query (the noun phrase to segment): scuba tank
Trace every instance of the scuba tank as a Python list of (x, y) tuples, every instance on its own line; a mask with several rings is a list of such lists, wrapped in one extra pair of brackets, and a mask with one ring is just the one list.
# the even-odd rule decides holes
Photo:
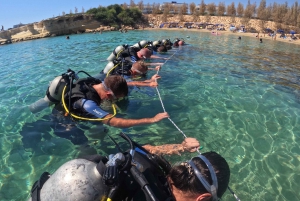
[[(147, 168), (147, 164), (140, 164), (140, 155), (136, 148), (148, 155), (142, 158), (156, 156), (150, 154), (139, 145), (133, 141), (125, 134), (121, 132), (120, 136), (128, 142), (130, 146), (130, 151), (123, 152), (114, 139), (109, 136), (120, 152), (114, 155), (109, 155), (109, 161), (106, 157), (94, 155), (87, 157), (87, 159), (75, 159), (65, 163), (59, 168), (50, 177), (48, 172), (43, 173), (40, 179), (33, 186), (31, 192), (31, 196), (28, 201), (77, 200), (92, 201), (101, 200), (105, 201), (112, 200), (127, 200), (128, 196), (130, 197), (134, 196), (138, 200), (156, 201), (163, 200), (172, 200), (172, 194), (168, 185), (162, 185), (167, 182), (166, 176), (170, 168), (169, 162), (162, 162), (163, 166), (158, 162), (148, 159), (149, 165), (154, 164), (154, 169), (158, 170), (153, 176), (149, 177), (145, 176), (144, 173), (149, 173), (150, 169)], [(160, 180), (152, 183), (148, 182), (161, 173), (162, 170), (167, 170), (161, 175), (165, 178), (160, 186)]]
[(105, 166), (101, 160), (99, 163), (97, 163), (84, 159), (76, 159), (69, 161), (64, 164), (54, 172), (51, 176), (43, 174), (44, 178), (42, 178), (33, 185), (31, 192), (31, 196), (28, 201), (36, 201), (38, 200), (43, 201), (62, 200), (60, 201), (73, 200), (80, 200), (91, 201), (100, 200), (107, 190), (108, 187), (103, 183), (102, 179), (102, 175), (104, 171)]
[(103, 71), (104, 74), (106, 74), (115, 66), (114, 62), (110, 61), (106, 66)]
[(111, 54), (106, 60), (109, 61), (113, 61), (115, 59), (118, 54), (125, 50), (128, 46), (127, 44), (125, 45), (121, 45), (115, 48)]
[(153, 42), (153, 46), (160, 46), (162, 42), (159, 40), (160, 41), (155, 41)]
[(57, 76), (50, 84), (46, 92), (46, 93), (45, 97), (37, 101), (29, 106), (29, 108), (32, 113), (36, 113), (41, 111), (47, 107), (51, 106), (51, 105), (60, 103), (62, 97), (62, 93), (64, 88), (70, 81), (77, 80), (79, 79), (77, 75), (80, 72), (85, 72), (80, 70), (77, 74), (69, 68), (65, 74), (64, 72), (61, 76)]
[(47, 107), (51, 106), (51, 105), (59, 103), (61, 99), (62, 93), (62, 91), (66, 84), (66, 80), (62, 77), (64, 76), (58, 76), (51, 82), (47, 90), (45, 97), (37, 101), (29, 106), (29, 108), (32, 113), (36, 113), (40, 111), (41, 111)]
[(148, 46), (148, 42), (145, 40), (141, 40), (143, 41), (140, 41), (132, 46), (140, 50), (141, 49), (145, 47), (147, 44)]
[(171, 45), (172, 47), (173, 44), (170, 39), (163, 39), (162, 42), (163, 45)]

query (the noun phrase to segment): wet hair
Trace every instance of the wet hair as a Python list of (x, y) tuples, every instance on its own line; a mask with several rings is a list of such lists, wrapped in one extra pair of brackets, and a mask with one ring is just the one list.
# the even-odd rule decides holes
[(167, 52), (168, 48), (167, 50), (166, 46), (163, 45), (157, 48), (157, 52)]
[[(189, 163), (186, 162), (179, 165), (173, 166), (169, 173), (169, 177), (172, 181), (174, 186), (180, 190), (184, 192), (192, 193), (193, 195), (198, 194), (208, 193), (208, 192), (203, 185), (198, 179)], [(215, 152), (207, 152), (202, 154), (209, 160), (213, 167), (215, 171), (217, 177), (218, 183), (218, 188), (217, 195), (220, 199), (228, 187), (230, 176), (230, 170), (228, 165), (225, 159), (221, 156)], [(207, 166), (204, 161), (197, 157), (192, 160), (196, 166), (201, 173), (203, 177), (207, 180), (209, 184), (212, 184), (212, 180), (211, 175)]]
[(113, 75), (105, 78), (104, 82), (106, 86), (110, 89), (111, 89), (115, 96), (119, 97), (123, 97), (128, 95), (128, 88), (126, 80), (121, 76), (119, 75)]
[(137, 70), (142, 72), (145, 73), (148, 71), (148, 67), (146, 66), (144, 62), (140, 61), (136, 62), (131, 66), (133, 67)]
[(144, 48), (139, 51), (140, 53), (141, 54), (147, 58), (150, 58), (152, 54), (152, 53), (148, 48)]

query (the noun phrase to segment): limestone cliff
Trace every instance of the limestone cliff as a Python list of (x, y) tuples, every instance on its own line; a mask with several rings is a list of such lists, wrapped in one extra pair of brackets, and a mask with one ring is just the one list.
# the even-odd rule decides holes
[(41, 38), (50, 36), (61, 35), (76, 33), (80, 33), (84, 32), (88, 29), (96, 29), (100, 27), (100, 22), (94, 19), (93, 15), (81, 14), (70, 16), (65, 16), (53, 18), (41, 21), (41, 22), (29, 24), (21, 27), (12, 29), (5, 31), (0, 32), (0, 44), (4, 44), (26, 40)]

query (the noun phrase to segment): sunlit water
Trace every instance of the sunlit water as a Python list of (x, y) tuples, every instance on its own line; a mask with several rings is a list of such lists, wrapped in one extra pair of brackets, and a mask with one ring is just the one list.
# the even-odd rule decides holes
[[(65, 162), (76, 157), (81, 153), (91, 153), (108, 154), (117, 152), (113, 144), (103, 132), (104, 128), (87, 125), (92, 129), (82, 128), (89, 140), (89, 146), (74, 145), (68, 140), (56, 136), (50, 119), (51, 107), (38, 114), (33, 114), (27, 109), (29, 105), (44, 96), (49, 82), (69, 68), (76, 71), (84, 70), (93, 75), (97, 74), (106, 64), (105, 60), (116, 46), (123, 44), (133, 44), (143, 39), (150, 40), (183, 37), (189, 45), (177, 50), (170, 51), (165, 57), (170, 57), (159, 73), (162, 78), (159, 82), (159, 89), (165, 109), (178, 127), (188, 136), (197, 138), (203, 147), (202, 152), (213, 150), (225, 157), (231, 167), (231, 177), (230, 186), (242, 200), (300, 200), (299, 190), (300, 186), (300, 149), (299, 145), (300, 131), (299, 121), (300, 111), (299, 76), (300, 58), (299, 47), (292, 44), (266, 40), (262, 44), (254, 38), (243, 37), (237, 41), (238, 35), (226, 36), (227, 35), (216, 36), (209, 33), (189, 32), (184, 30), (179, 32), (163, 31), (131, 31), (125, 34), (114, 32), (108, 32), (101, 34), (93, 34), (71, 35), (68, 41), (63, 36), (13, 44), (0, 47), (0, 61), (2, 69), (0, 73), (0, 117), (1, 121), (0, 130), (0, 200), (27, 200), (32, 185), (45, 170), (52, 173)], [(183, 136), (168, 119), (155, 124), (125, 129), (123, 131), (142, 144), (182, 143)], [(118, 114), (125, 118), (151, 117), (163, 111), (156, 88), (136, 88), (130, 93), (129, 104)], [(24, 149), (21, 134), (33, 136), (31, 145), (33, 149)], [(189, 159), (193, 154), (184, 154), (180, 156), (167, 157), (173, 162)], [(121, 141), (116, 135), (123, 130), (106, 126), (110, 135)], [(235, 200), (229, 192), (223, 196), (223, 200)], [(34, 132), (43, 133), (42, 138), (35, 141)], [(149, 72), (148, 78), (156, 72)]]

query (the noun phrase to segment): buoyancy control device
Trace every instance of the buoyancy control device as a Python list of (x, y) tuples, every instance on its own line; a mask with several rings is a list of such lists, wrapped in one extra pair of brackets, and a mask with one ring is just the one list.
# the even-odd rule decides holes
[(58, 76), (52, 81), (51, 81), (47, 90), (46, 93), (45, 97), (41, 99), (30, 105), (29, 106), (30, 111), (33, 113), (37, 113), (54, 104), (56, 104), (60, 103), (62, 97), (62, 93), (65, 86), (73, 82), (73, 80), (77, 80), (79, 79), (78, 74), (82, 72), (91, 77), (88, 73), (84, 72), (86, 71), (80, 71), (76, 73), (72, 70), (68, 68), (67, 72), (62, 74), (63, 75)]

